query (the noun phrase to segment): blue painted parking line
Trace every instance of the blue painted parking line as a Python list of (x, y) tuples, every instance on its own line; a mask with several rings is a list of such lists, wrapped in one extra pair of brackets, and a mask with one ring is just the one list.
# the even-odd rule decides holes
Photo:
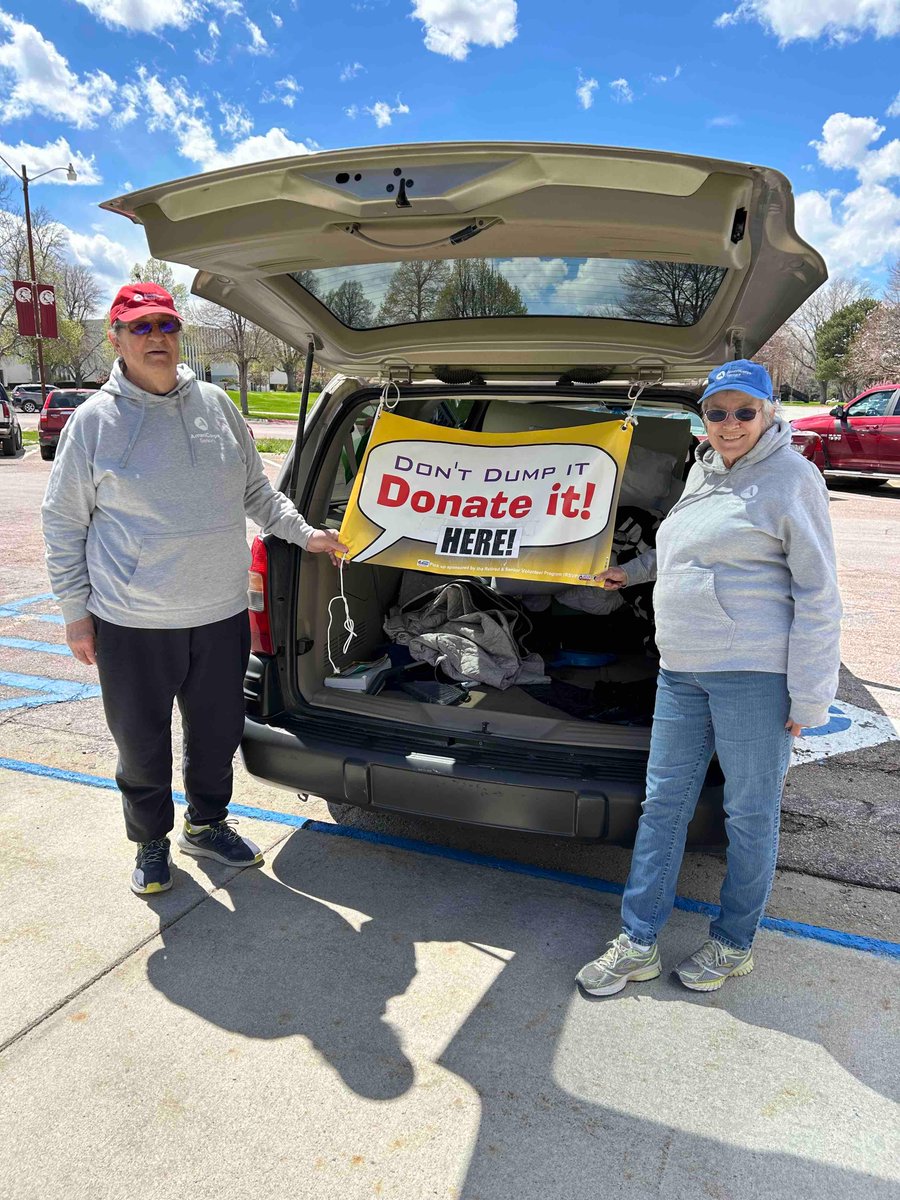
[(53, 593), (45, 593), (13, 601), (5, 602), (0, 605), (0, 617), (24, 618), (62, 625), (65, 621), (61, 615), (50, 613), (34, 613), (21, 611), (32, 605), (54, 599)]
[(24, 691), (32, 694), (0, 700), (0, 711), (7, 711), (20, 708), (32, 708), (65, 701), (94, 698), (102, 694), (99, 685), (77, 683), (72, 681), (0, 671), (0, 685)]
[(65, 643), (47, 643), (9, 637), (0, 637), (0, 646), (40, 653), (71, 657), (71, 652)]
[[(520, 863), (514, 861), (395, 836), (317, 821), (292, 814), (232, 804), (228, 810), (235, 815), (289, 826), (329, 836), (338, 836), (428, 856), (439, 857), (464, 864), (499, 870), (613, 895), (622, 895), (623, 885), (602, 879)], [(808, 940), (812, 940), (885, 957), (900, 959), (900, 943), (862, 936), (805, 923), (764, 916), (761, 928)], [(113, 791), (118, 790), (115, 781), (111, 779), (0, 757), (0, 768)], [(675, 907), (684, 911), (710, 916), (718, 915), (718, 906), (676, 895)], [(182, 792), (172, 792), (176, 802), (184, 805), (185, 798)]]

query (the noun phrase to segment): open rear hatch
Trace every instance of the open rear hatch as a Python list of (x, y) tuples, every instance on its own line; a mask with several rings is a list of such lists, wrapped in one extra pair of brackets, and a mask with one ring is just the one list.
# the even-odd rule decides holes
[(144, 225), (152, 254), (197, 268), (193, 292), (241, 313), (294, 345), (314, 338), (319, 362), (350, 374), (375, 375), (399, 364), (412, 377), (552, 378), (585, 371), (584, 379), (695, 379), (726, 358), (752, 355), (827, 277), (823, 259), (794, 231), (792, 190), (784, 176), (771, 168), (660, 152), (589, 146), (509, 143), (456, 143), (380, 147), (338, 151), (236, 167), (148, 188), (103, 204)]

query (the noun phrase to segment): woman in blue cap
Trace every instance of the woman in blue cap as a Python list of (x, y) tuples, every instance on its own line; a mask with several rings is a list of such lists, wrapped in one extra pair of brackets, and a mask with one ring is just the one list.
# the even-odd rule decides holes
[(682, 496), (660, 526), (656, 550), (605, 572), (604, 587), (619, 588), (655, 580), (654, 605), (661, 666), (648, 765), (646, 795), (622, 905), (622, 931), (603, 954), (580, 970), (577, 980), (587, 993), (602, 996), (620, 992), (627, 982), (652, 979), (662, 972), (656, 939), (671, 912), (689, 824), (713, 753), (717, 755), (725, 777), (724, 797), (728, 850), (719, 911), (702, 946), (674, 968), (680, 981), (691, 990), (716, 991), (729, 977), (747, 975), (753, 968), (752, 943), (770, 891), (776, 865), (781, 797), (793, 740), (803, 728), (825, 725), (837, 685), (841, 609), (826, 486), (816, 466), (791, 449), (791, 426), (778, 416), (768, 371), (752, 361), (735, 360), (712, 371), (701, 401), (708, 442), (699, 449)]

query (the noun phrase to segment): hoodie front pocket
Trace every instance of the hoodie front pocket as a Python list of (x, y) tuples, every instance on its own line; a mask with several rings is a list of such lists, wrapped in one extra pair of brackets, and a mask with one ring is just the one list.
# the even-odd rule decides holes
[(148, 610), (198, 610), (229, 602), (246, 590), (250, 556), (244, 524), (223, 529), (185, 534), (146, 537), (142, 540), (137, 564), (128, 588), (129, 601), (137, 608)]
[(697, 567), (684, 567), (662, 572), (656, 582), (653, 599), (657, 633), (657, 645), (664, 657), (668, 654), (681, 658), (693, 649), (708, 651), (712, 649), (729, 650), (734, 639), (736, 624), (723, 609), (716, 594), (713, 570)]

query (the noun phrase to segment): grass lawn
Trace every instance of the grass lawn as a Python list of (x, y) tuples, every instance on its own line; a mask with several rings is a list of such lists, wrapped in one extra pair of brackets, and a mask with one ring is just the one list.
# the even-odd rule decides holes
[(22, 433), (23, 441), (24, 445), (38, 445), (38, 433), (35, 429), (31, 431), (27, 430), (23, 430)]
[[(250, 416), (275, 414), (288, 418), (295, 418), (299, 415), (300, 399), (300, 392), (248, 392), (248, 404)], [(229, 390), (228, 394), (237, 407), (240, 407), (240, 393), (235, 390)], [(317, 398), (319, 392), (310, 392), (310, 404)]]
[(257, 438), (255, 443), (258, 451), (262, 454), (287, 454), (293, 444), (291, 440), (268, 438)]

